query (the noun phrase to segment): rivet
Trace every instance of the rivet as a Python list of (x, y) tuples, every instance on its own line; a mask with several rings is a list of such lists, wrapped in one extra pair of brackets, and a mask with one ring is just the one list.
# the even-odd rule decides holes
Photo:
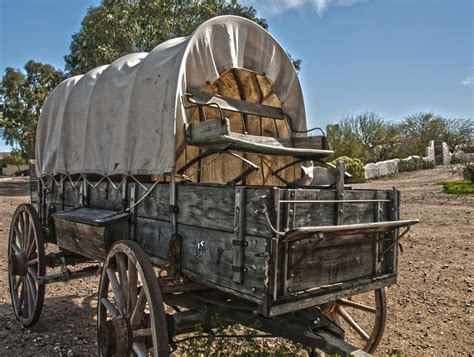
[(254, 287), (251, 288), (252, 292), (256, 292), (257, 289)]

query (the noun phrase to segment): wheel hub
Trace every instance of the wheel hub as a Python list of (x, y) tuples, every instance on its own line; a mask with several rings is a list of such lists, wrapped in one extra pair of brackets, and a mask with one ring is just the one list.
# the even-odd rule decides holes
[(13, 253), (12, 255), (11, 253), (9, 260), (9, 264), (10, 274), (16, 276), (25, 276), (27, 273), (27, 261), (26, 257), (23, 253), (17, 254)]
[(110, 320), (106, 321), (100, 324), (98, 334), (100, 352), (104, 356), (123, 356), (130, 355), (132, 346), (132, 330), (129, 321), (122, 316), (118, 316)]

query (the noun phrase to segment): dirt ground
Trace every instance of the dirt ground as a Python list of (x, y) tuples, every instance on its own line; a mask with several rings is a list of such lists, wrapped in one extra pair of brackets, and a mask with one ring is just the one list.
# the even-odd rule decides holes
[[(449, 167), (440, 167), (430, 170), (400, 174), (388, 179), (378, 180), (356, 186), (375, 188), (397, 188), (402, 191), (401, 218), (419, 218), (421, 223), (413, 228), (403, 241), (404, 252), (399, 259), (399, 284), (388, 289), (388, 307), (389, 315), (385, 333), (378, 351), (378, 355), (387, 355), (389, 350), (400, 351), (399, 356), (470, 356), (474, 353), (473, 320), (474, 258), (473, 254), (474, 222), (474, 196), (445, 195), (435, 183), (458, 178)], [(29, 201), (26, 178), (0, 178), (0, 355), (10, 356), (29, 355), (67, 356), (96, 355), (95, 291), (98, 284), (98, 277), (76, 280), (68, 284), (58, 283), (47, 286), (44, 309), (38, 324), (30, 330), (22, 329), (17, 322), (10, 304), (7, 275), (7, 244), (10, 220), (18, 204)]]

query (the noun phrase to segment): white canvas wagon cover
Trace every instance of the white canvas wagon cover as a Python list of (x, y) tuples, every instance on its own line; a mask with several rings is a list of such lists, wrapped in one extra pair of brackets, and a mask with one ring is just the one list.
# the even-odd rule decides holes
[(172, 39), (159, 45), (149, 53), (133, 53), (120, 58), (111, 64), (96, 68), (83, 75), (73, 77), (64, 81), (51, 92), (43, 107), (38, 124), (36, 149), (37, 171), (39, 175), (90, 173), (106, 175), (123, 174), (162, 174), (171, 172), (176, 165), (177, 130), (183, 130), (183, 124), (187, 122), (182, 96), (188, 90), (198, 90), (215, 81), (225, 72), (233, 68), (249, 70), (266, 76), (273, 84), (273, 91), (281, 101), (283, 111), (292, 118), (292, 127), (297, 130), (306, 130), (304, 101), (298, 78), (293, 66), (285, 51), (269, 33), (258, 25), (244, 18), (233, 16), (222, 16), (211, 19), (200, 26), (188, 37)]

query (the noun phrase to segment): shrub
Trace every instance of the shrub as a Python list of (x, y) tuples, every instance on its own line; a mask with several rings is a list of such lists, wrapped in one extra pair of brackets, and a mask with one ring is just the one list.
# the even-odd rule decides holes
[(365, 182), (365, 171), (363, 163), (358, 159), (353, 159), (346, 156), (341, 156), (332, 162), (332, 164), (336, 165), (338, 161), (344, 161), (346, 165), (346, 171), (350, 173), (353, 177), (353, 181), (357, 183)]
[(462, 173), (465, 180), (470, 180), (468, 181), (474, 182), (474, 163), (466, 163), (468, 164), (464, 165)]
[(410, 158), (400, 160), (399, 167), (399, 172), (413, 171), (421, 169), (431, 169), (435, 167), (435, 163), (432, 161), (427, 161), (423, 160), (423, 158), (415, 156), (408, 157)]
[(433, 169), (435, 167), (435, 163), (434, 161), (430, 161), (422, 160), (422, 169)]

